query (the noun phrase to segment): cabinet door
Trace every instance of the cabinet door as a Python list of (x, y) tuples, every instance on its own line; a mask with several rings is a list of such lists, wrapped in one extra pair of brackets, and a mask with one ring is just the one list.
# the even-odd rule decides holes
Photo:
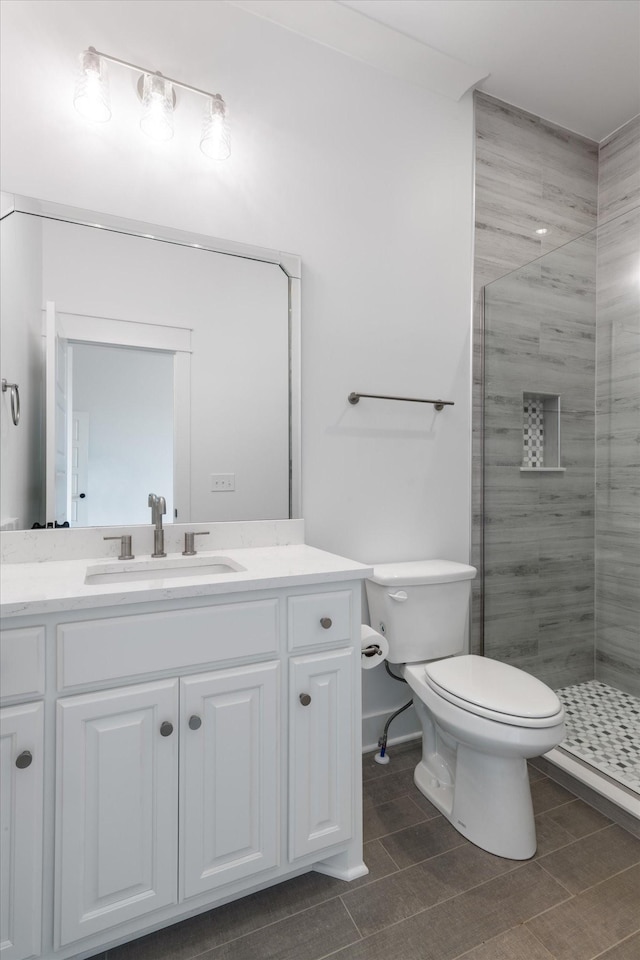
[(279, 772), (278, 695), (279, 663), (273, 662), (189, 677), (182, 680), (181, 703), (181, 897), (186, 898), (221, 886), (275, 866), (278, 862), (278, 784)]
[(177, 798), (178, 751), (177, 710), (178, 680), (168, 680), (63, 699), (58, 702), (57, 854), (59, 942), (64, 945), (177, 901)]
[(21, 960), (41, 953), (42, 835), (43, 799), (43, 704), (36, 703), (0, 710), (0, 955), (3, 960)]
[(290, 844), (290, 858), (294, 859), (352, 838), (352, 809), (354, 765), (353, 746), (353, 649), (345, 649), (331, 652), (292, 658), (290, 664), (290, 796), (289, 800)]

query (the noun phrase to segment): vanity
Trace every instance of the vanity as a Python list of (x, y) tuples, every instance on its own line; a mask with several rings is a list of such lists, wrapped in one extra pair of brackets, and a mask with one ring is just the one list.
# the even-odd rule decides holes
[(306, 546), (301, 516), (300, 349), (301, 260), (297, 255), (3, 193), (0, 225), (2, 258), (1, 323), (3, 374), (12, 390), (2, 394), (0, 523), (2, 529), (0, 738), (2, 863), (0, 960), (78, 960), (311, 869), (349, 881), (368, 872), (362, 860), (360, 654), (361, 585), (371, 568)]
[(178, 542), (185, 528), (172, 525), (166, 562), (150, 560), (149, 529), (140, 529), (134, 540), (146, 537), (139, 555), (127, 564), (107, 555), (101, 529), (5, 534), (2, 598), (1, 666), (3, 879), (1, 960), (82, 958), (311, 869), (350, 881), (368, 872), (362, 860), (360, 668), (361, 584), (370, 568), (304, 545), (301, 520), (200, 525), (208, 544), (195, 558), (181, 556)]

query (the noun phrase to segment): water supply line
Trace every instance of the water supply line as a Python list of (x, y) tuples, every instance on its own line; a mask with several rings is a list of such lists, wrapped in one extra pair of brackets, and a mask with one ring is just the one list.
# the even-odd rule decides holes
[[(380, 764), (388, 764), (390, 759), (386, 752), (388, 735), (388, 731), (391, 723), (394, 719), (408, 709), (414, 703), (412, 699), (389, 716), (384, 727), (383, 733), (378, 742), (379, 752), (374, 756), (374, 760)], [(393, 679), (403, 683), (408, 683), (404, 678), (393, 673), (390, 668), (386, 659), (384, 665), (387, 672)]]

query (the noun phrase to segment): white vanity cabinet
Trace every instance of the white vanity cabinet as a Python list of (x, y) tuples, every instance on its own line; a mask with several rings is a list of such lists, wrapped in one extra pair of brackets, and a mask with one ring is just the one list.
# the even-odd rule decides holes
[(156, 682), (60, 699), (57, 704), (57, 861), (60, 943), (64, 945), (178, 901), (176, 885), (178, 816), (177, 776), (178, 772), (178, 681)]
[(58, 835), (60, 943), (64, 945), (195, 895), (277, 865), (277, 757), (273, 753), (277, 732), (279, 662), (275, 662), (59, 699), (58, 704)]
[(246, 878), (277, 865), (279, 858), (279, 819), (278, 812), (280, 756), (279, 741), (279, 662), (270, 662), (184, 678), (181, 682), (181, 754), (180, 801), (181, 811), (181, 900), (212, 890), (222, 890), (226, 884)]
[(291, 860), (320, 851), (328, 845), (348, 840), (352, 837), (353, 775), (354, 759), (351, 742), (352, 693), (354, 662), (354, 650), (348, 649), (292, 658), (290, 665), (291, 712), (289, 733), (290, 743), (290, 790), (289, 847)]
[(42, 836), (43, 794), (43, 703), (38, 702), (0, 709), (0, 836), (2, 841), (0, 883), (0, 957), (4, 960), (22, 960), (39, 955), (41, 942)]
[[(40, 953), (42, 960), (79, 959), (312, 868), (348, 880), (363, 875), (360, 770), (360, 576), (347, 579), (219, 595), (126, 604), (114, 610), (104, 607), (46, 614), (47, 684), (43, 702), (26, 705), (46, 731), (44, 854), (32, 855), (40, 840), (33, 828), (35, 808), (42, 807), (42, 779), (32, 778), (32, 795), (10, 809), (24, 819), (25, 849), (7, 904), (16, 903), (31, 941), (18, 952), (3, 944), (0, 960), (25, 960)], [(33, 918), (40, 918), (39, 884), (44, 876), (42, 939)], [(15, 748), (3, 748), (2, 764), (15, 764)], [(9, 770), (14, 780), (37, 769), (19, 770)], [(24, 875), (31, 863), (31, 889)], [(42, 763), (41, 747), (31, 753)]]
[(43, 845), (43, 775), (44, 763), (43, 730), (45, 679), (45, 630), (41, 625), (0, 631), (0, 791), (0, 960), (22, 960), (39, 955), (41, 948), (42, 875)]
[[(319, 652), (291, 657), (289, 666), (290, 712), (289, 739), (290, 749), (289, 786), (290, 806), (289, 829), (289, 855), (291, 860), (320, 851), (329, 844), (347, 841), (353, 836), (353, 767), (352, 730), (354, 707), (354, 674), (359, 647), (355, 648), (351, 642), (353, 627), (352, 596), (347, 590), (332, 590), (288, 598), (288, 648), (294, 653), (314, 649)], [(335, 644), (350, 644), (334, 651)]]

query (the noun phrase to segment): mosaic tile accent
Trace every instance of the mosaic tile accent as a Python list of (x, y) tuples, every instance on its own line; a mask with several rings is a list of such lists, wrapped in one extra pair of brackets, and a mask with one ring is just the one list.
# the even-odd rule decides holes
[(523, 456), (522, 467), (539, 468), (544, 465), (544, 402), (543, 398), (525, 395), (523, 403), (524, 422), (523, 433)]
[(556, 691), (565, 708), (566, 716), (567, 736), (561, 746), (630, 789), (640, 793), (640, 698), (613, 688), (599, 681), (593, 680), (561, 688)]

